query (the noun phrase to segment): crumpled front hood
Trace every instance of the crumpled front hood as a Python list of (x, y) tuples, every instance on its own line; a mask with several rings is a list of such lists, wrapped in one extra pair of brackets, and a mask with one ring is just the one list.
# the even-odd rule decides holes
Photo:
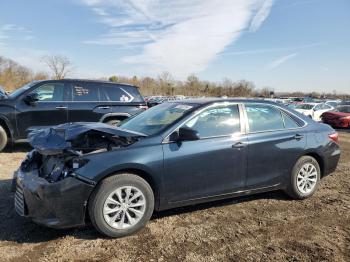
[(98, 123), (79, 122), (75, 123), (68, 123), (44, 129), (36, 130), (31, 131), (28, 136), (28, 140), (31, 146), (37, 150), (42, 154), (47, 155), (54, 155), (59, 154), (66, 150), (76, 150), (86, 152), (104, 148), (116, 147), (125, 145), (126, 144), (130, 144), (138, 138), (145, 137), (145, 134), (135, 132), (111, 126), (103, 123)]

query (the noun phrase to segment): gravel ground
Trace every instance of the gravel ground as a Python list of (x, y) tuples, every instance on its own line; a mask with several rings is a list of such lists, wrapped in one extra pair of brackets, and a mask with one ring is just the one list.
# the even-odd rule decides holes
[(350, 132), (341, 132), (340, 142), (342, 150), (342, 157), (337, 171), (323, 180), (318, 191), (312, 198), (302, 201), (293, 201), (281, 192), (268, 193), (216, 202), (157, 213), (145, 229), (133, 236), (120, 239), (104, 239), (90, 226), (81, 229), (63, 230), (54, 230), (41, 227), (16, 215), (13, 206), (13, 195), (10, 191), (10, 180), (14, 171), (30, 148), (24, 144), (18, 146), (15, 152), (0, 153), (0, 261), (70, 261), (74, 260), (135, 261), (216, 261), (220, 260), (261, 261), (276, 260), (299, 261), (350, 261)]

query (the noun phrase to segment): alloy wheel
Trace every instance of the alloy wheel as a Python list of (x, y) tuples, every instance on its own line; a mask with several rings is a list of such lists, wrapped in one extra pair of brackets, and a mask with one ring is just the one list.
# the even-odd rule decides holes
[(106, 223), (110, 226), (115, 229), (126, 229), (131, 227), (137, 224), (141, 219), (144, 215), (146, 210), (146, 199), (144, 195), (141, 190), (133, 186), (123, 186), (116, 189), (110, 194), (105, 201), (103, 208), (103, 216)]
[(304, 194), (308, 194), (313, 191), (317, 183), (318, 176), (318, 172), (317, 169), (314, 164), (310, 163), (305, 163), (301, 168), (298, 173), (297, 178), (297, 187), (300, 192)]

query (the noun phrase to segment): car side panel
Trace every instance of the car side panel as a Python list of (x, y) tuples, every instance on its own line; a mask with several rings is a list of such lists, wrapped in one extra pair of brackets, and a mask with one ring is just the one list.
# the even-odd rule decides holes
[[(310, 128), (309, 132), (307, 134), (307, 149), (305, 150), (305, 154), (317, 155), (321, 159), (322, 163), (319, 164), (323, 166), (323, 176), (329, 175), (330, 173), (334, 172), (338, 164), (340, 157), (340, 149), (339, 145), (330, 139), (329, 138), (329, 134), (336, 132), (331, 128), (323, 124), (318, 124), (318, 128), (314, 127)], [(323, 126), (323, 128), (319, 127)]]
[[(287, 176), (289, 176), (292, 169), (297, 160), (304, 152), (306, 145), (306, 140), (307, 138), (302, 129), (293, 129), (291, 130), (286, 130), (266, 132), (257, 133), (248, 135), (248, 164), (247, 171), (246, 188), (253, 188), (269, 186), (279, 184), (283, 185)], [(301, 135), (300, 140), (295, 139), (295, 135)]]
[(168, 202), (173, 202), (186, 201), (190, 199), (195, 199), (229, 193), (243, 189), (245, 180), (246, 166), (246, 147), (236, 148), (233, 146), (238, 143), (246, 144), (246, 135), (240, 136), (228, 136), (204, 139), (179, 143), (171, 143), (163, 145), (164, 155), (164, 188)]

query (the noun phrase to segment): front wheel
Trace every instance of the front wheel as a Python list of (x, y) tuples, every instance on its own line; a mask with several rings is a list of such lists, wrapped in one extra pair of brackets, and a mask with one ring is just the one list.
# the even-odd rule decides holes
[(296, 163), (293, 168), (291, 175), (287, 192), (292, 198), (297, 199), (304, 199), (309, 197), (313, 195), (317, 189), (320, 180), (321, 174), (320, 168), (318, 162), (313, 157), (309, 156), (302, 156)]
[(150, 186), (145, 180), (138, 176), (133, 174), (117, 174), (117, 175), (109, 177), (101, 182), (94, 192), (89, 203), (89, 213), (92, 223), (97, 230), (104, 235), (111, 237), (121, 237), (133, 234), (145, 226), (145, 225), (149, 220), (153, 212), (154, 206), (154, 195)]
[(0, 127), (0, 151), (1, 151), (6, 147), (8, 140), (7, 134), (5, 130), (1, 125)]

